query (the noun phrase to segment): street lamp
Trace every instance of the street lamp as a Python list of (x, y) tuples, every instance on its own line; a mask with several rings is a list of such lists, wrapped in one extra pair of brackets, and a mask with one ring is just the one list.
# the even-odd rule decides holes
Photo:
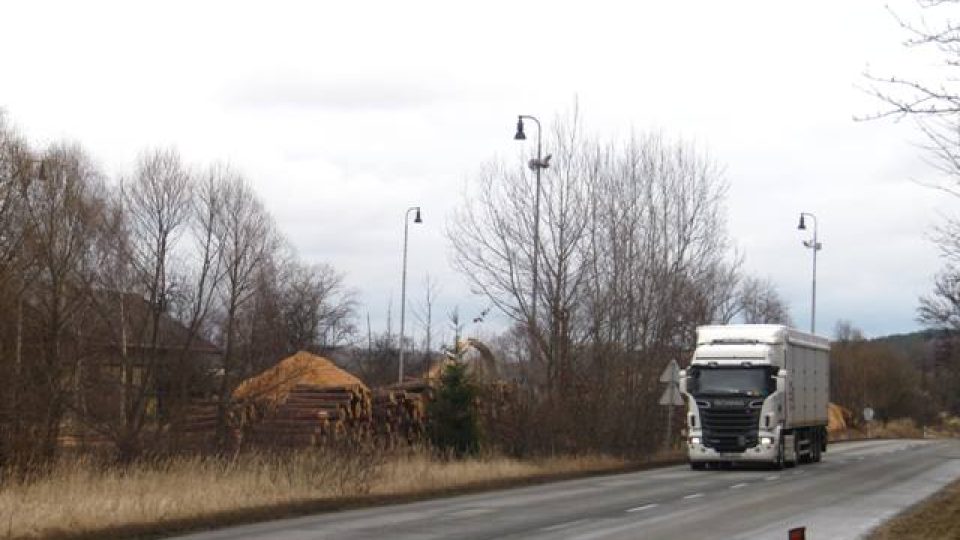
[(517, 130), (514, 140), (527, 140), (524, 131), (524, 118), (534, 121), (537, 126), (537, 157), (528, 161), (528, 166), (535, 171), (536, 179), (536, 189), (534, 216), (534, 241), (532, 298), (531, 303), (531, 328), (535, 328), (537, 321), (538, 273), (540, 244), (539, 231), (539, 211), (541, 195), (541, 170), (549, 167), (549, 162), (552, 156), (548, 154), (547, 158), (542, 158), (541, 133), (541, 124), (536, 117), (528, 115), (518, 115)]
[(813, 221), (813, 235), (811, 239), (802, 241), (804, 246), (812, 250), (812, 258), (813, 262), (812, 275), (812, 291), (811, 314), (811, 333), (815, 333), (816, 296), (816, 270), (817, 252), (822, 249), (822, 244), (818, 241), (817, 226), (817, 220), (815, 215), (805, 212), (801, 212), (800, 217), (800, 221), (798, 227), (799, 230), (806, 230), (804, 218), (809, 216)]
[(405, 295), (407, 267), (407, 256), (408, 234), (409, 216), (411, 211), (416, 211), (414, 223), (418, 224), (422, 223), (421, 215), (419, 206), (408, 208), (405, 214), (404, 223), (404, 237), (403, 260), (402, 276), (400, 333), (399, 344), (399, 377), (398, 382), (402, 384), (404, 373), (404, 335), (405, 313)]

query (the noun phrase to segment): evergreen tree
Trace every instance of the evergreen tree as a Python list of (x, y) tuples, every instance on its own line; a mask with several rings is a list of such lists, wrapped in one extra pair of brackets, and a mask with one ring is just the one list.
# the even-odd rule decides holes
[(436, 397), (428, 407), (430, 440), (435, 447), (443, 451), (451, 451), (458, 457), (478, 453), (480, 444), (480, 432), (476, 405), (478, 389), (466, 370), (466, 364), (455, 362), (445, 366)]

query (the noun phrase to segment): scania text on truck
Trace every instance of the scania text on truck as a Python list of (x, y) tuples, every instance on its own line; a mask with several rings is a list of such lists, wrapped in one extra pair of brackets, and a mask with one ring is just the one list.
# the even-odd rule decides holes
[(688, 369), (680, 371), (680, 388), (688, 404), (687, 422), (689, 463), (693, 469), (703, 469), (711, 465), (744, 462), (767, 463), (777, 468), (808, 462), (818, 462), (827, 446), (829, 371), (829, 343), (827, 339), (779, 325), (742, 325), (701, 326), (697, 330), (697, 346)]

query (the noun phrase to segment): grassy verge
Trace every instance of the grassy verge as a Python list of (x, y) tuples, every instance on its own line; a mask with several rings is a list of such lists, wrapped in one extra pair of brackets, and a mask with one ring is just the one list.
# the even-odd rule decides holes
[(956, 481), (928, 499), (909, 509), (884, 524), (870, 534), (869, 540), (937, 540), (951, 538), (960, 538), (960, 481)]
[(615, 472), (679, 460), (679, 456), (661, 456), (642, 465), (606, 456), (557, 457), (527, 462), (494, 456), (463, 460), (439, 460), (422, 451), (391, 455), (311, 451), (282, 456), (243, 455), (231, 460), (185, 458), (119, 469), (81, 461), (60, 464), (56, 470), (41, 477), (0, 483), (0, 538), (108, 538), (153, 537), (187, 531), (317, 512), (410, 500), (594, 474)]

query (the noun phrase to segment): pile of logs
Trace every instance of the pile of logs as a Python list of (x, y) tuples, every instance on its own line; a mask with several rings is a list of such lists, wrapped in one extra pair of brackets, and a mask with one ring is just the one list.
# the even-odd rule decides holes
[[(198, 451), (208, 450), (214, 448), (216, 443), (216, 434), (218, 407), (218, 401), (214, 399), (197, 399), (191, 401), (185, 408), (180, 418), (171, 424), (171, 435), (176, 444), (177, 448)], [(230, 420), (228, 416), (228, 427), (230, 427)], [(231, 429), (231, 434), (235, 435), (234, 430)]]
[(270, 411), (255, 411), (246, 415), (247, 426), (245, 440), (259, 446), (305, 447), (335, 442), (373, 443), (381, 447), (389, 448), (402, 444), (412, 444), (421, 440), (425, 429), (426, 405), (425, 396), (432, 391), (424, 387), (417, 392), (394, 388), (379, 389), (371, 393), (363, 387), (320, 387), (300, 384), (294, 387), (285, 400)]
[(412, 444), (420, 441), (424, 435), (426, 412), (426, 404), (421, 394), (400, 389), (384, 388), (375, 391), (373, 397), (373, 409), (374, 431), (378, 444), (387, 447), (391, 447), (401, 443)]
[(176, 425), (176, 429), (182, 433), (187, 434), (205, 434), (214, 431), (216, 427), (218, 403), (216, 399), (210, 399), (206, 400), (195, 400), (190, 402), (183, 414), (183, 422)]
[[(407, 382), (373, 392), (356, 377), (338, 367), (328, 359), (301, 351), (287, 358), (256, 376), (244, 381), (234, 390), (229, 408), (228, 426), (242, 444), (263, 447), (305, 447), (336, 443), (371, 443), (381, 447), (391, 447), (400, 444), (413, 444), (422, 440), (426, 426), (426, 404), (433, 396), (436, 380), (428, 379)], [(182, 440), (216, 434), (216, 402), (196, 403), (178, 429)]]
[(370, 392), (365, 387), (353, 386), (349, 387), (343, 386), (322, 387), (298, 383), (291, 390), (285, 399), (270, 410), (249, 410), (244, 417), (247, 425), (245, 441), (258, 445), (297, 447), (318, 445), (347, 438), (362, 439), (370, 434), (373, 407)]

